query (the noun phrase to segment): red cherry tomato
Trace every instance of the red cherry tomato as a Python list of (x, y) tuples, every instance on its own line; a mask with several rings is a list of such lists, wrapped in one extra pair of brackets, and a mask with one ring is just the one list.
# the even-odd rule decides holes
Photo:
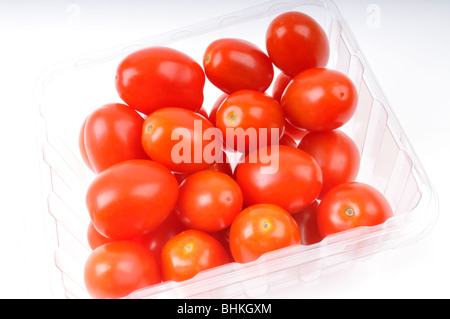
[(248, 207), (241, 212), (235, 219), (231, 225), (229, 237), (230, 247), (232, 255), (235, 261), (239, 263), (247, 263), (255, 260), (265, 253), (297, 244), (301, 243), (301, 235), (296, 223), (291, 215), (282, 208), (275, 205), (263, 204)]
[(164, 281), (183, 281), (191, 278), (200, 272), (205, 270), (223, 265), (230, 262), (231, 260), (224, 247), (214, 238), (210, 235), (201, 231), (189, 229), (175, 236), (167, 242), (162, 251), (161, 256), (163, 276)]
[(329, 191), (322, 200), (319, 207), (318, 218), (319, 231), (323, 237), (348, 230), (363, 226), (374, 226), (382, 224), (393, 216), (393, 212), (388, 201), (378, 190), (371, 186), (363, 183), (353, 182), (349, 182), (338, 186)]
[(85, 284), (89, 294), (94, 298), (103, 299), (112, 299), (124, 297), (136, 290), (160, 283), (162, 278), (159, 266), (155, 257), (150, 251), (140, 244), (129, 241), (117, 241), (105, 244), (95, 249), (89, 256), (85, 264), (84, 275)]
[(158, 109), (166, 107), (178, 107), (198, 111), (203, 104), (203, 90), (205, 83), (205, 76), (202, 67), (193, 59), (187, 55), (174, 49), (165, 47), (150, 47), (132, 53), (123, 59), (117, 69), (115, 82), (117, 91), (124, 102), (138, 111), (147, 115)]
[(149, 159), (142, 147), (140, 140), (140, 133), (144, 120), (137, 112), (126, 105), (118, 103), (114, 103), (105, 105), (93, 111), (85, 120), (80, 133), (80, 151), (87, 165), (91, 167), (94, 172), (98, 174), (114, 164), (127, 160), (138, 159)]
[(211, 111), (209, 113), (207, 118), (208, 118), (210, 122), (214, 125), (216, 125), (216, 115), (217, 111), (223, 102), (228, 96), (229, 95), (224, 93), (218, 98), (212, 107)]
[(151, 159), (167, 166), (171, 171), (179, 173), (191, 173), (210, 168), (215, 162), (216, 158), (214, 150), (221, 150), (222, 144), (222, 140), (216, 140), (215, 137), (209, 137), (204, 133), (209, 129), (211, 133), (216, 129), (209, 121), (199, 114), (192, 111), (180, 108), (165, 108), (156, 111), (146, 118), (142, 130), (142, 144), (145, 151)]
[(103, 235), (112, 239), (130, 239), (141, 235), (158, 227), (172, 211), (175, 206), (178, 195), (178, 182), (171, 172), (161, 164), (148, 160), (131, 160), (116, 164), (98, 175), (92, 182), (87, 191), (86, 198), (86, 203), (92, 222), (97, 230)]
[(86, 151), (84, 136), (86, 121), (87, 121), (87, 117), (83, 122), (79, 133), (79, 141), (78, 139), (80, 154), (81, 156), (83, 161), (88, 168), (92, 171), (94, 171), (94, 169), (91, 164)]
[(351, 80), (344, 74), (334, 70), (317, 68), (315, 69), (310, 69), (299, 74), (295, 77), (284, 93), (281, 102), (284, 113), (288, 121), (296, 127), (305, 129), (309, 131), (324, 131), (336, 129), (342, 126), (350, 120), (356, 111), (358, 99), (357, 91), (355, 86)]
[(262, 50), (252, 43), (245, 40), (228, 38), (226, 39), (220, 39), (213, 42), (208, 46), (204, 54), (203, 63), (206, 76), (215, 86), (224, 92), (229, 94), (240, 90), (247, 89), (265, 92), (271, 84), (274, 76), (274, 71), (272, 63), (268, 56)]
[(243, 203), (243, 196), (240, 188), (233, 178), (223, 173), (209, 170), (205, 170), (193, 174), (186, 178), (180, 187), (179, 196), (175, 209), (176, 213), (181, 221), (189, 228), (201, 230), (207, 232), (214, 232), (222, 230), (230, 226), (236, 215), (241, 211)]
[(312, 245), (321, 242), (323, 238), (320, 233), (318, 226), (318, 214), (319, 202), (315, 200), (311, 205), (299, 212), (294, 214), (293, 217), (297, 224), (299, 228), (303, 245)]
[(321, 26), (313, 19), (304, 13), (298, 12), (286, 12), (273, 19), (268, 28), (266, 34), (266, 46), (268, 54), (274, 65), (289, 76), (294, 76), (303, 71), (310, 68), (325, 67), (328, 63), (330, 52), (327, 36)]
[[(298, 149), (288, 146), (280, 145), (278, 149), (273, 147), (266, 149), (262, 149), (254, 153), (249, 154), (237, 167), (235, 171), (235, 176), (236, 180), (240, 186), (244, 196), (244, 206), (264, 203), (278, 205), (292, 214), (300, 211), (312, 203), (320, 194), (322, 187), (322, 172), (317, 162), (307, 153)], [(268, 156), (263, 156), (263, 154), (268, 154)]]
[(310, 154), (318, 163), (322, 170), (323, 176), (323, 188), (320, 197), (323, 197), (329, 190), (342, 183), (355, 181), (359, 172), (360, 164), (360, 154), (358, 148), (352, 139), (340, 130), (334, 130), (323, 132), (311, 132), (305, 136), (299, 144), (298, 148)]
[[(285, 121), (283, 112), (278, 102), (267, 94), (251, 90), (242, 90), (230, 94), (221, 105), (216, 114), (216, 127), (220, 129), (226, 142), (229, 147), (244, 153), (247, 153), (258, 148), (274, 144), (272, 140), (278, 143), (280, 138), (284, 132)], [(226, 129), (232, 129), (232, 134)], [(277, 135), (273, 137), (273, 132)]]
[(280, 73), (275, 79), (272, 91), (272, 96), (276, 101), (281, 102), (281, 98), (286, 88), (291, 81), (292, 81), (293, 77), (290, 76), (283, 73)]

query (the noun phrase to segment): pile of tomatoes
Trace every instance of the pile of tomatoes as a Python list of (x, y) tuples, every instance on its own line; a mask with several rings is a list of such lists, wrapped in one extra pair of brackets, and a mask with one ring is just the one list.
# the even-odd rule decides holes
[[(288, 12), (275, 17), (266, 30), (266, 51), (243, 39), (229, 38), (216, 40), (206, 47), (202, 65), (184, 53), (168, 47), (151, 47), (137, 51), (124, 58), (118, 66), (115, 81), (117, 91), (123, 103), (107, 104), (94, 110), (83, 123), (79, 141), (81, 155), (86, 164), (96, 175), (87, 191), (86, 203), (91, 219), (88, 231), (88, 241), (92, 251), (85, 264), (85, 285), (93, 298), (117, 298), (125, 296), (136, 290), (166, 281), (184, 281), (205, 270), (232, 262), (245, 263), (256, 260), (265, 253), (293, 245), (312, 245), (332, 234), (357, 227), (379, 225), (392, 216), (392, 210), (383, 195), (372, 187), (355, 181), (360, 167), (360, 154), (355, 142), (339, 129), (353, 117), (358, 103), (357, 91), (351, 80), (342, 73), (326, 68), (330, 53), (327, 37), (320, 25), (310, 17), (300, 12)], [(203, 108), (204, 88), (207, 80), (223, 92), (209, 113)], [(243, 140), (231, 133), (250, 131), (255, 134), (243, 134)], [(231, 163), (229, 156), (238, 157), (237, 163)], [(272, 86), (271, 94), (265, 92)]]

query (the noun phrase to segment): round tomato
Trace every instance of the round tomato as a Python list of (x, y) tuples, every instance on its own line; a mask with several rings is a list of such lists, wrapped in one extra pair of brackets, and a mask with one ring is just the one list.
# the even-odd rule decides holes
[[(179, 108), (165, 108), (156, 111), (146, 118), (142, 130), (142, 144), (145, 151), (150, 158), (167, 166), (171, 171), (179, 173), (191, 173), (210, 168), (221, 154), (222, 146), (223, 143), (220, 135), (211, 123), (201, 115), (190, 110)], [(211, 133), (210, 137), (207, 133)]]
[(176, 205), (175, 210), (180, 220), (189, 228), (201, 230), (207, 232), (215, 232), (226, 228), (230, 225), (237, 214), (241, 211), (243, 203), (243, 197), (239, 186), (232, 177), (223, 173), (210, 170), (205, 170), (193, 174), (186, 178), (180, 187), (178, 200)]
[(140, 134), (144, 119), (137, 112), (126, 105), (118, 103), (114, 103), (105, 105), (93, 111), (85, 120), (80, 131), (79, 144), (82, 157), (86, 157), (85, 162), (97, 174), (103, 171), (114, 164), (127, 160), (136, 159), (148, 159), (140, 141)]
[(243, 153), (247, 153), (258, 148), (278, 143), (284, 132), (285, 120), (280, 104), (267, 94), (261, 92), (250, 90), (242, 90), (230, 94), (221, 105), (218, 110), (216, 116), (216, 127), (220, 129), (228, 146)]
[(355, 182), (349, 182), (337, 186), (328, 192), (322, 200), (319, 207), (318, 218), (319, 231), (323, 237), (348, 230), (363, 226), (374, 226), (382, 224), (394, 215), (388, 200), (378, 190), (371, 186), (363, 183)]
[(235, 261), (239, 263), (247, 263), (255, 260), (265, 253), (297, 244), (301, 243), (301, 235), (296, 223), (291, 215), (282, 208), (275, 205), (262, 204), (251, 206), (246, 208), (236, 217), (231, 226), (229, 236), (230, 250)]
[(124, 297), (136, 290), (160, 283), (162, 280), (161, 271), (155, 257), (150, 251), (140, 244), (129, 241), (117, 241), (105, 244), (95, 249), (89, 256), (85, 264), (84, 273), (84, 281), (89, 294), (94, 298), (103, 299), (112, 299)]
[(274, 65), (287, 75), (294, 76), (303, 71), (310, 68), (325, 67), (328, 63), (330, 52), (328, 40), (327, 36), (321, 26), (313, 19), (304, 13), (298, 12), (286, 12), (276, 17), (269, 26), (266, 33), (266, 46), (268, 54)]
[(130, 239), (141, 235), (158, 227), (172, 211), (175, 206), (179, 191), (177, 180), (169, 170), (161, 164), (148, 160), (131, 160), (116, 164), (98, 175), (92, 182), (87, 191), (86, 198), (86, 203), (92, 222), (97, 230), (103, 235), (112, 239)]
[(322, 170), (323, 176), (323, 188), (320, 197), (323, 197), (329, 190), (342, 183), (355, 181), (359, 172), (360, 164), (360, 155), (359, 150), (353, 140), (340, 130), (332, 130), (334, 131), (316, 132), (311, 132), (305, 136), (299, 144), (298, 148), (310, 154), (318, 163)]
[(224, 247), (214, 238), (210, 235), (202, 231), (189, 229), (175, 236), (167, 242), (162, 251), (161, 256), (163, 277), (164, 281), (183, 281), (192, 278), (198, 273), (204, 270), (220, 266), (230, 262), (231, 260)]
[(320, 194), (322, 187), (322, 173), (319, 165), (310, 155), (303, 151), (289, 146), (279, 145), (281, 146), (261, 149), (246, 156), (243, 162), (239, 163), (235, 171), (235, 176), (236, 180), (240, 186), (244, 196), (244, 206), (264, 203), (278, 205), (292, 214), (300, 211), (312, 203)]
[(272, 63), (268, 56), (262, 50), (252, 43), (245, 40), (230, 38), (215, 40), (207, 48), (204, 54), (203, 63), (206, 76), (212, 84), (224, 92), (229, 94), (239, 90), (248, 89), (264, 92), (268, 89), (272, 82), (274, 75), (274, 71)]
[(356, 88), (352, 81), (344, 74), (334, 70), (319, 68), (315, 68), (302, 72), (295, 77), (284, 93), (281, 102), (281, 106), (288, 121), (295, 126), (310, 131), (324, 131), (336, 129), (342, 126), (350, 120), (356, 111), (358, 101), (358, 97)]
[(290, 76), (283, 73), (280, 73), (275, 79), (272, 91), (272, 96), (276, 101), (280, 102), (283, 94), (286, 88), (293, 78)]
[(196, 111), (200, 109), (204, 100), (203, 92), (205, 81), (205, 76), (202, 67), (193, 59), (187, 55), (174, 49), (165, 47), (149, 47), (130, 54), (122, 60), (117, 69), (115, 82), (117, 91), (122, 100), (131, 107), (142, 113), (147, 115), (158, 109), (166, 107), (177, 107), (184, 108)]
[(318, 214), (319, 202), (315, 200), (311, 205), (299, 212), (294, 214), (293, 217), (297, 224), (299, 228), (303, 245), (312, 245), (318, 243), (323, 239), (320, 233), (318, 226)]

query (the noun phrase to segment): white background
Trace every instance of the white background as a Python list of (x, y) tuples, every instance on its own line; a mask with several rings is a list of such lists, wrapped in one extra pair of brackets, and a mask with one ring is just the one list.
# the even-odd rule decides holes
[[(35, 112), (33, 102), (33, 87), (38, 77), (44, 70), (60, 61), (190, 24), (260, 3), (255, 0), (208, 1), (204, 0), (176, 1), (106, 1), (68, 0), (14, 1), (0, 0), (0, 263), (0, 298), (54, 298), (50, 290), (47, 266), (48, 261), (44, 256), (45, 235), (38, 169), (39, 156), (34, 128)], [(283, 292), (273, 297), (300, 298), (450, 298), (449, 200), (450, 190), (449, 184), (450, 90), (449, 72), (450, 68), (450, 1), (397, 1), (335, 0), (355, 35), (438, 194), (440, 202), (439, 218), (431, 232), (423, 239), (406, 247), (379, 254), (369, 260), (357, 263), (346, 269), (322, 277), (308, 288)]]

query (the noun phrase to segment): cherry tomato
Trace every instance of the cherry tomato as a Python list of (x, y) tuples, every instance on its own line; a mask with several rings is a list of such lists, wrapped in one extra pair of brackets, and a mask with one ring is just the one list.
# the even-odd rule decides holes
[(105, 244), (95, 249), (89, 256), (85, 264), (84, 273), (84, 281), (89, 294), (94, 298), (103, 299), (112, 299), (124, 297), (136, 290), (160, 283), (162, 280), (161, 271), (155, 257), (150, 251), (140, 244), (129, 241), (117, 241)]
[(355, 181), (359, 172), (360, 164), (360, 154), (358, 148), (352, 139), (340, 130), (334, 130), (323, 132), (311, 132), (305, 136), (299, 144), (298, 148), (310, 154), (318, 163), (322, 170), (323, 176), (323, 188), (320, 197), (323, 197), (329, 190), (342, 183)]
[(97, 230), (103, 235), (112, 239), (130, 239), (141, 235), (158, 227), (172, 211), (175, 206), (178, 195), (178, 182), (171, 172), (161, 164), (148, 160), (131, 160), (116, 164), (98, 175), (92, 182), (87, 191), (86, 198), (86, 203), (92, 222)]
[(286, 134), (284, 134), (281, 138), (279, 143), (280, 145), (284, 145), (292, 147), (297, 148), (297, 143), (290, 135)]
[(130, 54), (122, 60), (117, 69), (115, 82), (117, 91), (124, 102), (138, 111), (147, 115), (158, 109), (166, 107), (178, 107), (198, 111), (203, 103), (203, 91), (205, 83), (205, 76), (202, 67), (193, 59), (187, 55), (174, 49), (165, 47), (149, 47)]
[(114, 164), (127, 160), (136, 159), (148, 159), (140, 141), (140, 133), (144, 120), (137, 112), (126, 105), (117, 103), (107, 104), (94, 110), (85, 120), (80, 133), (80, 150), (82, 157), (86, 156), (86, 164), (97, 174), (103, 171)]
[(223, 102), (228, 96), (229, 95), (224, 93), (218, 98), (212, 107), (211, 111), (209, 113), (207, 118), (208, 118), (210, 122), (214, 125), (216, 125), (216, 115), (217, 111)]
[(298, 128), (289, 123), (289, 121), (286, 121), (285, 130), (285, 135), (289, 135), (290, 136), (298, 143), (302, 140), (304, 136), (306, 136), (309, 132), (303, 129)]
[(252, 43), (241, 39), (227, 38), (217, 40), (211, 43), (207, 48), (204, 54), (203, 63), (206, 76), (212, 84), (224, 92), (229, 94), (239, 90), (248, 89), (264, 92), (268, 89), (272, 82), (274, 75), (274, 71), (272, 63), (268, 56), (262, 50)]
[(301, 243), (301, 235), (296, 223), (291, 215), (282, 208), (275, 205), (262, 204), (251, 206), (246, 208), (236, 217), (231, 226), (229, 235), (230, 249), (234, 260), (239, 263), (247, 263), (255, 260), (265, 253), (297, 244)]
[(83, 161), (88, 168), (92, 171), (94, 171), (94, 169), (91, 164), (86, 151), (84, 136), (86, 121), (87, 121), (87, 117), (83, 122), (79, 133), (79, 141), (78, 139), (80, 154), (81, 156)]
[(223, 265), (230, 262), (231, 260), (225, 249), (217, 240), (207, 233), (197, 230), (188, 229), (170, 239), (163, 248), (161, 255), (163, 277), (164, 281), (183, 281), (191, 278), (200, 272), (205, 270)]
[(315, 200), (311, 205), (299, 212), (294, 214), (293, 217), (297, 224), (299, 228), (301, 236), (301, 243), (304, 245), (312, 245), (321, 242), (323, 238), (320, 233), (318, 226), (318, 214), (319, 202)]
[(298, 12), (286, 12), (276, 17), (270, 24), (266, 33), (266, 46), (268, 54), (274, 65), (287, 75), (294, 76), (303, 71), (310, 68), (325, 67), (328, 63), (330, 52), (327, 36), (321, 26), (313, 19), (304, 13)]
[(328, 192), (322, 200), (319, 207), (318, 218), (319, 231), (323, 237), (348, 230), (363, 226), (374, 226), (382, 224), (387, 220), (393, 216), (393, 212), (388, 201), (378, 190), (371, 186), (363, 183), (355, 182), (349, 182), (337, 186)]
[(192, 111), (180, 108), (165, 108), (156, 111), (146, 118), (142, 130), (142, 144), (145, 151), (150, 158), (167, 166), (171, 171), (179, 173), (191, 173), (210, 168), (216, 161), (216, 154), (215, 150), (221, 151), (223, 140), (216, 140), (215, 136), (209, 137), (204, 133), (207, 131), (214, 132), (215, 128), (209, 121), (199, 114)]
[[(277, 144), (284, 132), (285, 121), (283, 112), (278, 102), (268, 95), (257, 91), (249, 90), (242, 90), (230, 94), (221, 105), (216, 114), (216, 127), (220, 129), (229, 147), (244, 153), (247, 153), (260, 147), (271, 145), (275, 140)], [(230, 128), (234, 134), (229, 134)], [(273, 132), (277, 135), (273, 137)]]
[(289, 146), (280, 145), (278, 148), (274, 147), (259, 150), (246, 156), (243, 162), (239, 163), (235, 171), (235, 176), (236, 180), (240, 186), (244, 196), (244, 206), (264, 203), (278, 205), (292, 214), (300, 211), (312, 203), (320, 194), (322, 187), (322, 173), (319, 165), (310, 155), (303, 151)]
[(241, 211), (243, 203), (243, 196), (240, 188), (233, 178), (223, 173), (209, 170), (205, 170), (193, 174), (186, 178), (180, 187), (179, 196), (175, 209), (180, 220), (189, 228), (201, 230), (207, 232), (214, 232), (222, 230), (230, 226), (236, 215)]
[(328, 69), (315, 68), (302, 72), (295, 77), (284, 93), (281, 102), (284, 113), (288, 121), (296, 127), (305, 129), (309, 131), (324, 131), (336, 129), (342, 126), (350, 120), (356, 111), (358, 101), (358, 97), (356, 88), (352, 81), (344, 74), (334, 70)]
[(291, 81), (294, 78), (281, 72), (275, 79), (272, 91), (272, 96), (276, 101), (281, 102), (281, 98), (286, 88)]

